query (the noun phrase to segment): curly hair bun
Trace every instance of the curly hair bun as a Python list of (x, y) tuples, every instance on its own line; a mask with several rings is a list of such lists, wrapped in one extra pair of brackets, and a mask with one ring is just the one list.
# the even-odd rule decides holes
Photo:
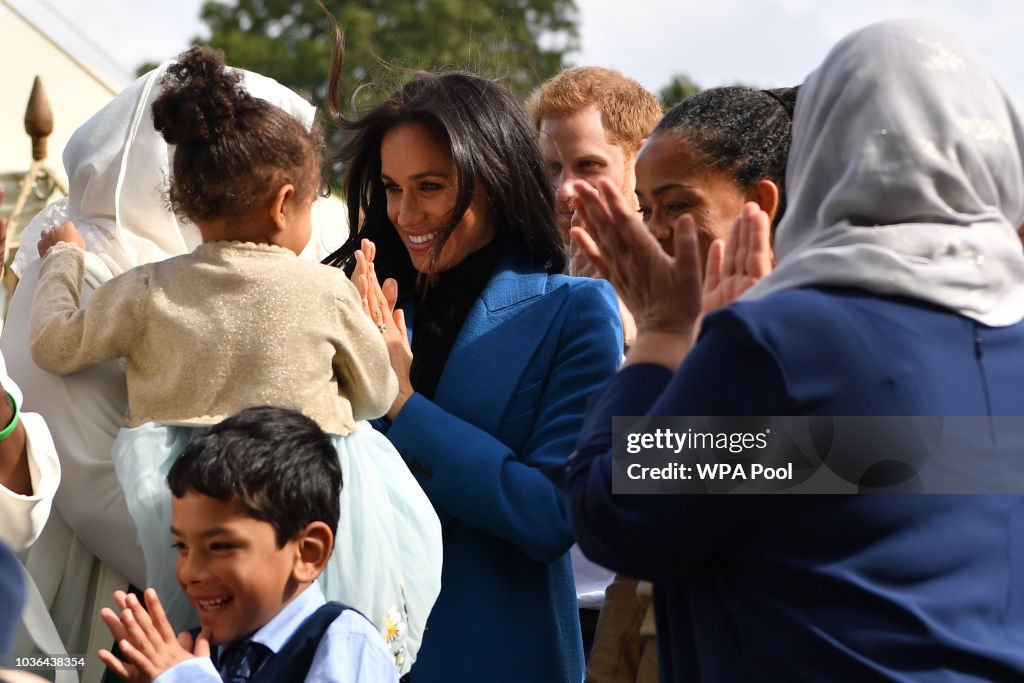
[(223, 53), (204, 46), (193, 48), (179, 56), (177, 63), (170, 65), (159, 83), (165, 89), (152, 106), (154, 126), (168, 144), (186, 144), (190, 143), (209, 144), (226, 134), (234, 128), (237, 117), (252, 103), (252, 98), (240, 85), (242, 77), (240, 72), (226, 70)]

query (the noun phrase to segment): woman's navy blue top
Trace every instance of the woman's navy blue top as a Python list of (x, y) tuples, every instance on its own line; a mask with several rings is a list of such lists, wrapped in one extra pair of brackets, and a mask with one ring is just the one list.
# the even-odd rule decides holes
[(1024, 324), (993, 329), (946, 310), (904, 299), (885, 298), (852, 290), (805, 288), (781, 292), (757, 301), (738, 303), (706, 318), (700, 340), (675, 375), (653, 364), (623, 369), (591, 402), (576, 454), (567, 468), (572, 527), (584, 552), (602, 566), (653, 581), (662, 681), (1024, 681), (1024, 495), (611, 495), (611, 419), (612, 415), (821, 415), (1024, 416)]

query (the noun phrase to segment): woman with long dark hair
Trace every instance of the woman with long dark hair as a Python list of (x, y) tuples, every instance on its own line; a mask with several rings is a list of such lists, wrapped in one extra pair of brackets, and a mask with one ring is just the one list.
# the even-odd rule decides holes
[(522, 108), (505, 87), (470, 73), (449, 73), (417, 77), (357, 121), (335, 116), (350, 137), (336, 158), (346, 166), (345, 189), (354, 233), (327, 262), (352, 268), (366, 295), (366, 307), (387, 340), (401, 389), (383, 428), (433, 502), (445, 528), (442, 588), (411, 675), (413, 681), (580, 681), (583, 661), (569, 551), (572, 541), (563, 498), (540, 468), (563, 465), (580, 428), (586, 397), (613, 373), (620, 359), (621, 331), (615, 297), (607, 282), (563, 277), (564, 255), (552, 212), (552, 196), (535, 135)]

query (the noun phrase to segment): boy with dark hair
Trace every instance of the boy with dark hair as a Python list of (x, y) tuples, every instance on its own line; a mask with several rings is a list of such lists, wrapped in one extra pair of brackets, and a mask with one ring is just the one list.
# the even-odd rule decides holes
[(366, 617), (337, 602), (326, 603), (316, 579), (330, 556), (338, 523), (342, 474), (331, 439), (309, 418), (284, 408), (258, 407), (241, 411), (195, 438), (172, 467), (166, 479), (173, 494), (171, 531), (178, 553), (176, 573), (184, 591), (199, 615), (201, 630), (195, 638), (184, 632), (176, 638), (153, 588), (145, 592), (146, 609), (134, 595), (114, 594), (123, 615), (106, 608), (100, 613), (128, 659), (126, 663), (103, 649), (99, 657), (117, 674), (131, 681), (257, 681), (261, 682), (298, 681), (378, 683), (397, 681), (397, 669), (383, 639)]

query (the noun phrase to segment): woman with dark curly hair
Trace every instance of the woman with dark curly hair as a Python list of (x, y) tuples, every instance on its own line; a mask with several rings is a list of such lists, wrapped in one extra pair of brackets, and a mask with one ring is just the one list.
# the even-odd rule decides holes
[(639, 208), (645, 224), (654, 234), (665, 251), (672, 254), (672, 226), (681, 215), (690, 214), (696, 222), (702, 260), (716, 239), (726, 239), (745, 202), (752, 201), (767, 213), (773, 227), (782, 217), (786, 208), (785, 177), (797, 87), (759, 90), (741, 86), (728, 86), (706, 90), (687, 98), (667, 112), (648, 137), (637, 158), (636, 169)]

